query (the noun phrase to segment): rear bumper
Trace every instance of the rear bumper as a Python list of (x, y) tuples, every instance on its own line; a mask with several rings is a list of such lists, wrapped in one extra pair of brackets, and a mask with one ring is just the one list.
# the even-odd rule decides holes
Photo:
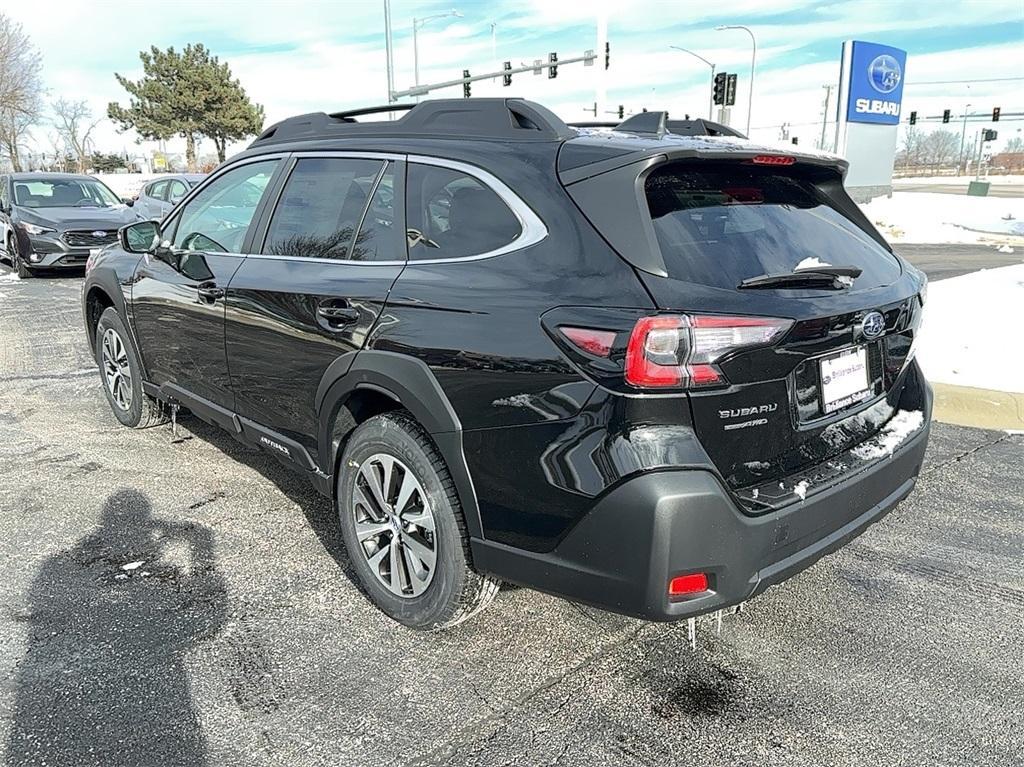
[[(737, 604), (809, 567), (821, 557), (841, 547), (884, 516), (912, 491), (922, 464), (930, 430), (930, 395), (924, 425), (891, 455), (823, 490), (771, 513), (753, 516), (743, 512), (713, 473), (699, 470), (671, 470), (645, 474), (627, 480), (606, 494), (551, 553), (534, 553), (492, 542), (473, 539), (473, 553), (476, 566), (503, 579), (619, 613), (658, 621), (677, 620)], [(669, 600), (666, 587), (673, 576), (700, 571), (709, 575), (710, 590), (686, 599)]]

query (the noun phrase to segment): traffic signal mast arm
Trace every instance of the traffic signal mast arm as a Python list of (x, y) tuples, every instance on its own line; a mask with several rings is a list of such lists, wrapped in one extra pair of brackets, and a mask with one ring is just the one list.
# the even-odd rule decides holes
[(592, 65), (599, 58), (593, 50), (587, 50), (583, 55), (550, 62), (546, 59), (527, 65), (470, 76), (437, 83), (420, 85), (401, 91), (394, 91), (391, 95), (393, 101), (405, 97), (426, 95), (432, 91), (471, 83), (476, 81), (493, 79), (500, 76), (511, 78), (512, 75), (528, 72), (541, 71), (553, 64), (558, 67), (581, 62), (587, 65)]

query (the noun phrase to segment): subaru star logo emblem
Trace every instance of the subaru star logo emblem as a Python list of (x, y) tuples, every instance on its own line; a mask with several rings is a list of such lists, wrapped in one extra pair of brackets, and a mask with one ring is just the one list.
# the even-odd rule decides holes
[(107, 235), (106, 231), (100, 230), (96, 230), (92, 232), (91, 233), (93, 237), (103, 237)]
[(879, 312), (875, 311), (871, 311), (864, 316), (861, 323), (861, 331), (864, 337), (871, 339), (876, 338), (884, 332), (885, 328), (885, 321), (883, 315)]
[(873, 59), (868, 67), (869, 80), (873, 88), (880, 93), (885, 94), (891, 93), (899, 86), (902, 76), (900, 64), (892, 55), (882, 54)]

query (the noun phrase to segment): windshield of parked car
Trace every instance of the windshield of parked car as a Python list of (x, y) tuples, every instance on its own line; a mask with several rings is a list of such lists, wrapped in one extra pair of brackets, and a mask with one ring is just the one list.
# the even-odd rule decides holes
[(20, 206), (32, 208), (84, 207), (110, 208), (122, 204), (121, 200), (107, 187), (100, 181), (89, 179), (40, 179), (28, 181), (19, 180), (15, 181), (15, 203)]

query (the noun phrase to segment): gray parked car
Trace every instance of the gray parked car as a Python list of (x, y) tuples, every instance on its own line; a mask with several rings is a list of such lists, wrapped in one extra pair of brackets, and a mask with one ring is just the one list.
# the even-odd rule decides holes
[(145, 220), (158, 220), (163, 218), (188, 192), (205, 178), (207, 174), (180, 174), (163, 176), (146, 184), (140, 192), (135, 206), (135, 210), (139, 217)]

